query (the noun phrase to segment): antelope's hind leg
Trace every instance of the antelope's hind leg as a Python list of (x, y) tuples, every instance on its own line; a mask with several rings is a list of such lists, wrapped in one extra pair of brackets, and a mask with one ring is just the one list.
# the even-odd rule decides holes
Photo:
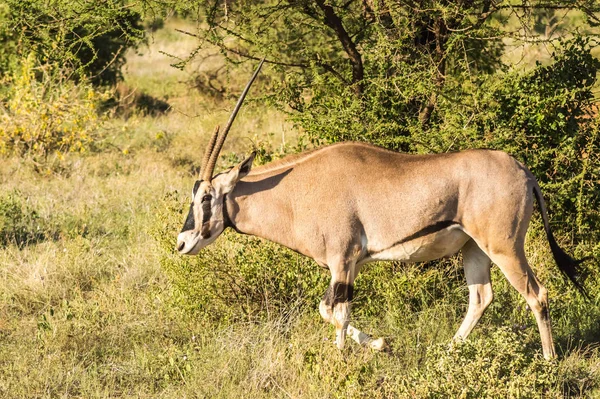
[(546, 289), (539, 281), (534, 274), (529, 265), (525, 256), (523, 245), (520, 243), (515, 246), (517, 247), (507, 251), (500, 252), (492, 251), (490, 255), (494, 263), (496, 263), (511, 284), (525, 299), (528, 305), (533, 312), (535, 316), (541, 338), (543, 354), (545, 359), (550, 359), (555, 357), (555, 353), (551, 329), (551, 323), (549, 315), (549, 309)]
[(490, 259), (471, 238), (462, 249), (464, 269), (469, 291), (469, 303), (467, 313), (464, 320), (455, 335), (453, 339), (466, 339), (481, 317), (493, 299), (493, 295), (490, 274), (490, 270), (491, 264)]

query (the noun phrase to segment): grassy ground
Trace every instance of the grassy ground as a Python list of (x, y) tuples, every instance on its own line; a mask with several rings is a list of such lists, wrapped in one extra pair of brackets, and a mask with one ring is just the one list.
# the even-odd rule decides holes
[[(202, 258), (182, 260), (170, 251), (183, 216), (168, 207), (183, 207), (208, 136), (215, 124), (226, 120), (232, 101), (215, 102), (187, 87), (188, 74), (167, 66), (172, 61), (157, 50), (184, 55), (193, 47), (189, 37), (173, 33), (172, 28), (185, 26), (175, 21), (156, 34), (150, 47), (140, 49), (141, 55), (130, 54), (126, 74), (127, 85), (168, 101), (174, 110), (157, 118), (137, 115), (105, 122), (102, 151), (68, 159), (69, 166), (64, 172), (43, 178), (17, 159), (0, 160), (0, 230), (17, 240), (0, 247), (0, 398), (221, 397), (225, 398), (436, 397), (600, 397), (600, 355), (598, 348), (600, 305), (597, 300), (587, 304), (564, 283), (553, 265), (544, 238), (532, 233), (529, 243), (530, 259), (550, 289), (559, 359), (551, 362), (542, 361), (539, 338), (532, 316), (497, 270), (493, 274), (497, 298), (468, 342), (450, 347), (449, 342), (466, 309), (467, 293), (458, 259), (427, 268), (375, 263), (358, 279), (355, 320), (362, 328), (391, 340), (392, 353), (377, 353), (352, 345), (342, 353), (333, 348), (333, 329), (321, 321), (316, 308), (328, 276), (314, 264), (291, 252), (229, 234)], [(225, 152), (247, 153), (255, 144), (290, 142), (297, 134), (280, 114), (249, 106), (240, 115)], [(173, 271), (189, 271), (190, 282), (213, 283), (217, 272), (230, 267), (259, 300), (254, 304), (236, 303), (235, 290), (197, 286), (198, 296), (191, 298), (189, 287), (173, 278)], [(214, 318), (215, 302), (231, 313), (226, 321)], [(277, 274), (286, 270), (302, 271), (304, 280), (292, 274), (287, 281)], [(276, 303), (284, 293), (296, 299)], [(243, 306), (254, 310), (243, 316)]]

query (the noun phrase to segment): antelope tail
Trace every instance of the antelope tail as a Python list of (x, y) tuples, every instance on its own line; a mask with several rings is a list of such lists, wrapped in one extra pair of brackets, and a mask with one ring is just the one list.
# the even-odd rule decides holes
[(540, 212), (542, 216), (544, 227), (553, 256), (559, 268), (564, 275), (566, 275), (584, 297), (588, 299), (590, 298), (580, 281), (581, 275), (580, 265), (591, 257), (587, 257), (580, 260), (576, 260), (566, 253), (557, 243), (550, 228), (547, 210), (539, 185), (536, 182), (533, 189), (534, 193), (540, 207)]

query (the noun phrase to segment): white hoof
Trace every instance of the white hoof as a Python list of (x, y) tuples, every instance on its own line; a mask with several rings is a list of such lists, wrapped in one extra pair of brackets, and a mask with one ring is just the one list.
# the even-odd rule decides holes
[(370, 348), (377, 351), (383, 351), (387, 349), (387, 346), (384, 339), (382, 338), (377, 338), (379, 339), (372, 340), (369, 344)]

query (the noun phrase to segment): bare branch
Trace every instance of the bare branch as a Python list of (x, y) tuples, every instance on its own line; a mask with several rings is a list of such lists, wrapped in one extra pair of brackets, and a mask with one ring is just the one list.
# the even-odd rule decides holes
[(337, 36), (340, 41), (352, 64), (352, 82), (354, 86), (353, 89), (357, 95), (361, 95), (363, 91), (362, 81), (364, 78), (364, 71), (362, 57), (355, 44), (346, 30), (339, 16), (335, 13), (334, 9), (323, 0), (315, 0), (317, 4), (325, 15), (324, 23), (335, 31)]
[[(276, 61), (272, 59), (265, 59), (265, 63), (269, 63), (275, 65), (305, 69), (310, 67), (310, 61), (292, 62)], [(317, 59), (312, 61), (318, 66), (322, 68), (326, 71), (332, 74), (341, 81), (346, 84), (351, 84), (343, 76), (330, 65), (323, 62)], [(238, 49), (230, 48), (225, 46), (221, 46), (222, 49), (228, 52), (238, 55), (247, 59), (256, 60), (261, 60), (264, 58), (253, 56)]]

